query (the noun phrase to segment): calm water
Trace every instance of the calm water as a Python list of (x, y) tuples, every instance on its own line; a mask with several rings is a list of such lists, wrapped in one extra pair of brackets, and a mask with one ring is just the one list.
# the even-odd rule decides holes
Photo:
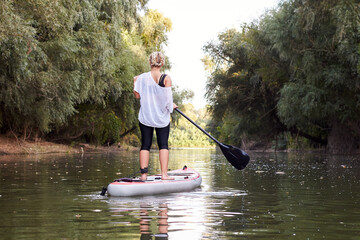
[[(355, 239), (360, 239), (360, 160), (350, 156), (335, 156), (315, 154), (304, 155), (283, 153), (250, 153), (252, 160), (245, 170), (239, 172), (229, 164), (220, 152), (215, 150), (187, 149), (185, 150), (171, 150), (169, 168), (176, 169), (185, 165), (197, 169), (203, 177), (202, 187), (192, 192), (130, 198), (103, 197), (99, 195), (101, 188), (116, 178), (128, 176), (138, 169), (138, 152), (125, 152), (117, 154), (18, 156), (0, 156), (0, 239), (187, 239)], [(159, 166), (156, 153), (151, 154), (150, 173), (158, 173)]]

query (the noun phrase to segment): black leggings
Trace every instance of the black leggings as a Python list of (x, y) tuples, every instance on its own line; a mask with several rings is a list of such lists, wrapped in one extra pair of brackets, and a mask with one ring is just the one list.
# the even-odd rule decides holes
[(156, 133), (159, 150), (164, 149), (168, 149), (168, 142), (170, 127), (170, 122), (169, 125), (163, 128), (157, 128), (146, 126), (139, 122), (141, 133), (142, 138), (141, 139), (142, 144), (140, 150), (146, 150), (150, 151), (150, 150), (152, 143), (154, 128), (156, 132)]

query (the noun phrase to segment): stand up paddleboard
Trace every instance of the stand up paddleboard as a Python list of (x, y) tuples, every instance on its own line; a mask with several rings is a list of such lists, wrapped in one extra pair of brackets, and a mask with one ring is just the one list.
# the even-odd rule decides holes
[(124, 197), (146, 195), (151, 195), (167, 193), (190, 191), (200, 186), (202, 181), (200, 174), (194, 170), (185, 166), (184, 168), (176, 170), (170, 171), (168, 173), (169, 176), (175, 178), (174, 180), (162, 180), (160, 175), (156, 175), (148, 176), (146, 181), (142, 181), (138, 178), (122, 178), (114, 180), (114, 182), (110, 183), (106, 189), (105, 187), (100, 195), (104, 195), (107, 190), (109, 196), (119, 196)]

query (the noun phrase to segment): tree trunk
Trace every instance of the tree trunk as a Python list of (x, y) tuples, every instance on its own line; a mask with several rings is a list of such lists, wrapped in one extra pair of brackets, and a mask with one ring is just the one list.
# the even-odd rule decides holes
[(332, 128), (330, 133), (328, 137), (328, 149), (330, 153), (338, 153), (336, 154), (345, 153), (354, 153), (357, 149), (359, 144), (358, 139), (347, 126), (343, 124), (336, 120), (332, 120)]

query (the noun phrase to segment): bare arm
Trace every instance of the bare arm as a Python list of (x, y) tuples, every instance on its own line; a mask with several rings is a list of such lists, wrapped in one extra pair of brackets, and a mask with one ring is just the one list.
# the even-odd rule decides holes
[(171, 87), (172, 86), (172, 82), (170, 76), (167, 75), (164, 80), (164, 83), (165, 87)]
[[(135, 96), (136, 99), (140, 99), (140, 94), (134, 90), (133, 91), (133, 92)], [(135, 76), (133, 80), (134, 80), (134, 85), (135, 87), (135, 83), (138, 77), (139, 76)]]
[[(165, 80), (164, 78), (164, 83), (165, 87), (171, 87), (172, 86), (172, 82), (170, 76), (166, 76)], [(173, 108), (175, 109), (179, 107), (174, 103), (173, 102)]]

